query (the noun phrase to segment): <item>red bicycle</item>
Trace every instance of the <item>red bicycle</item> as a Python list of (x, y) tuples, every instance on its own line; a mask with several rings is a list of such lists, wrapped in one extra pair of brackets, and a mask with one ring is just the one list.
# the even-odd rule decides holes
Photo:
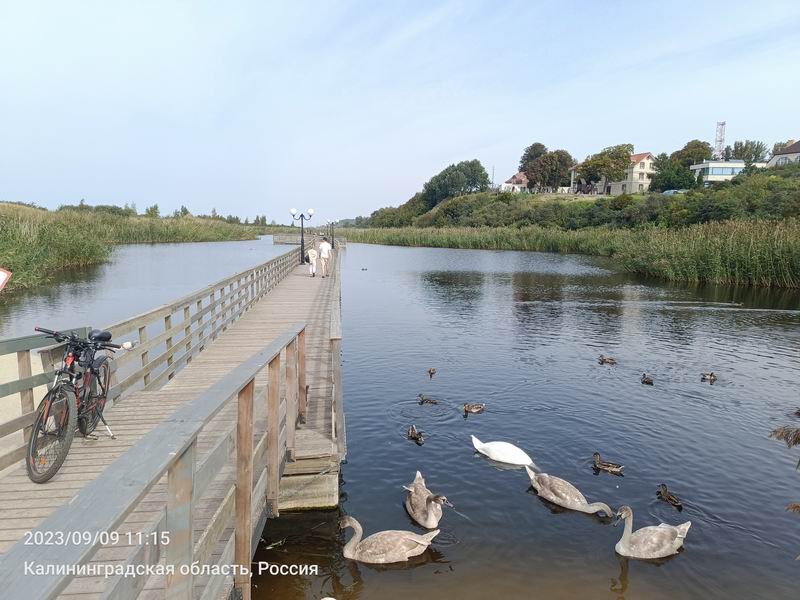
[(35, 483), (44, 483), (53, 477), (60, 468), (66, 458), (77, 428), (84, 437), (90, 436), (101, 420), (112, 439), (116, 438), (103, 417), (111, 379), (110, 356), (106, 354), (96, 355), (100, 350), (114, 351), (121, 348), (130, 349), (133, 345), (129, 342), (119, 345), (111, 343), (111, 332), (92, 330), (85, 339), (72, 332), (64, 333), (37, 327), (36, 331), (42, 333), (60, 343), (66, 342), (61, 366), (56, 372), (52, 386), (39, 405), (27, 447), (26, 466), (29, 478)]

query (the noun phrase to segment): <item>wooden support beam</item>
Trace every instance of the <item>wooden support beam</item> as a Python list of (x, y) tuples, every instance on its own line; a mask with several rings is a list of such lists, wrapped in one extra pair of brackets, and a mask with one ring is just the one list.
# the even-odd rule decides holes
[[(30, 350), (17, 351), (18, 379), (24, 379), (32, 376), (32, 372)], [(33, 388), (20, 391), (20, 401), (21, 415), (25, 415), (34, 411), (34, 407)], [(27, 425), (24, 430), (24, 440), (26, 444), (28, 443), (33, 425)]]
[(285, 356), (286, 362), (285, 373), (286, 381), (285, 385), (286, 393), (286, 416), (287, 438), (287, 448), (290, 460), (295, 460), (295, 435), (297, 420), (298, 401), (299, 391), (297, 369), (297, 340), (296, 338), (286, 347)]
[(300, 333), (297, 338), (298, 352), (298, 389), (299, 397), (298, 410), (300, 422), (305, 423), (307, 412), (308, 399), (307, 397), (306, 374), (306, 357), (305, 328)]
[(165, 549), (165, 564), (174, 566), (175, 573), (166, 577), (166, 599), (171, 600), (192, 600), (192, 572), (182, 573), (180, 568), (186, 566), (191, 567), (193, 556), (193, 497), (196, 443), (194, 439), (183, 452), (180, 457), (168, 470), (166, 530), (169, 534), (169, 541)]
[[(235, 563), (249, 570), (251, 566), (252, 526), (253, 447), (253, 412), (254, 378), (238, 393), (237, 420), (237, 450), (235, 506), (235, 542), (234, 559)], [(241, 592), (243, 600), (250, 600), (250, 577), (237, 571), (234, 580), (234, 586)]]
[[(147, 331), (147, 327), (148, 326), (144, 325), (138, 328), (138, 336), (140, 344), (144, 344), (148, 340)], [(149, 358), (149, 352), (146, 351), (141, 353), (141, 363), (142, 367), (148, 366)], [(143, 376), (143, 382), (145, 386), (149, 383), (150, 379), (150, 372), (145, 372)]]
[(266, 500), (272, 516), (278, 516), (278, 507), (280, 472), (280, 467), (282, 460), (279, 449), (280, 419), (279, 410), (280, 406), (280, 353), (269, 362), (268, 370), (267, 415), (267, 488)]
[[(173, 362), (173, 357), (170, 351), (173, 345), (173, 340), (172, 335), (165, 340), (167, 357), (167, 367), (171, 366)], [(173, 315), (169, 314), (164, 317), (164, 325), (165, 331), (169, 331), (172, 327), (172, 316)], [(172, 379), (174, 377), (174, 373), (171, 373), (168, 377), (168, 379)]]

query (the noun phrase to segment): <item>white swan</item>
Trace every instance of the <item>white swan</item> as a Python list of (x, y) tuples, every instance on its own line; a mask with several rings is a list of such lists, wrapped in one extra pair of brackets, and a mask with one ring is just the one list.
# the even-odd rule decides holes
[(499, 441), (483, 443), (473, 435), (471, 437), (474, 448), (480, 453), (495, 461), (519, 466), (532, 465), (533, 461), (523, 450), (509, 443)]
[(433, 539), (440, 533), (439, 529), (420, 535), (409, 531), (389, 530), (378, 532), (362, 540), (363, 530), (357, 520), (350, 516), (345, 516), (340, 519), (339, 526), (343, 529), (351, 526), (355, 532), (353, 536), (345, 545), (343, 549), (343, 554), (345, 558), (372, 564), (386, 564), (406, 561), (410, 558), (423, 553), (430, 545)]
[(622, 537), (615, 547), (616, 552), (623, 556), (640, 559), (653, 559), (662, 558), (676, 554), (681, 547), (691, 525), (691, 521), (675, 526), (662, 523), (657, 526), (648, 526), (633, 532), (632, 527), (633, 513), (631, 508), (623, 505), (617, 512), (618, 519), (624, 519), (625, 527)]
[(526, 466), (526, 470), (533, 486), (539, 496), (555, 504), (571, 510), (592, 514), (603, 511), (609, 517), (615, 515), (610, 507), (603, 502), (596, 502), (589, 504), (581, 492), (570, 483), (563, 479), (543, 473), (536, 473), (530, 467)]

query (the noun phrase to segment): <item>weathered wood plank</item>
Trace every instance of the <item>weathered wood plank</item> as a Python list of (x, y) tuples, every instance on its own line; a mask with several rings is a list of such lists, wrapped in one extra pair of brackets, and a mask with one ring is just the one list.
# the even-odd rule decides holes
[[(246, 386), (239, 392), (237, 414), (237, 471), (236, 486), (235, 525), (235, 547), (234, 560), (240, 567), (249, 568), (251, 558), (252, 528), (253, 443), (253, 412), (254, 380), (250, 380)], [(234, 578), (235, 585), (241, 594), (243, 600), (250, 600), (250, 577), (238, 571)]]

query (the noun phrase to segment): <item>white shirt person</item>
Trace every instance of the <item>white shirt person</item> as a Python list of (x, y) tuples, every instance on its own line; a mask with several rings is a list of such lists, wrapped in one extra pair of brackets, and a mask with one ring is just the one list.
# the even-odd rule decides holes
[(328, 242), (327, 237), (323, 237), (322, 241), (319, 245), (319, 256), (322, 268), (322, 278), (326, 277), (328, 274), (328, 266), (329, 260), (331, 256), (332, 250), (332, 245)]

